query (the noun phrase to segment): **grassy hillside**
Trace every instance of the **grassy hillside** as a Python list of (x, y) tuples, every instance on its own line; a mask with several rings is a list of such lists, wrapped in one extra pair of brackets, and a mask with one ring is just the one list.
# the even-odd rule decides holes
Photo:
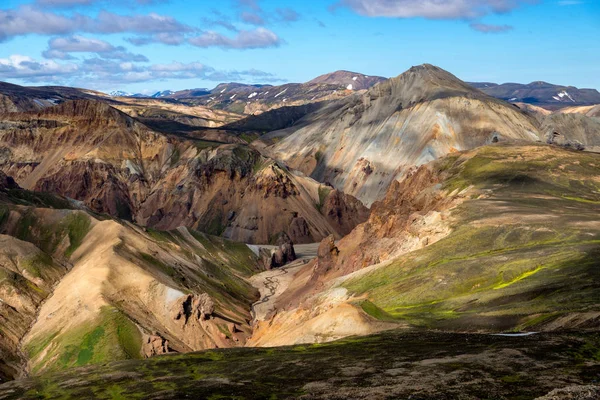
[(409, 253), (380, 268), (347, 281), (343, 285), (355, 294), (368, 299), (361, 307), (375, 318), (402, 320), (421, 327), (468, 330), (536, 329), (570, 327), (598, 327), (600, 323), (600, 156), (545, 146), (519, 146), (500, 145), (482, 148), (471, 153), (450, 156), (435, 163), (430, 167), (451, 177), (442, 184), (441, 190), (452, 192), (469, 189), (472, 197), (451, 212), (452, 234), (421, 250)]
[(390, 331), (376, 336), (353, 338), (327, 344), (274, 348), (221, 349), (183, 355), (162, 356), (144, 360), (134, 360), (81, 368), (0, 385), (0, 398), (5, 399), (172, 399), (191, 398), (214, 399), (283, 399), (288, 398), (329, 399), (363, 398), (376, 399), (393, 398), (434, 399), (532, 399), (556, 389), (568, 387), (570, 392), (600, 393), (598, 387), (580, 387), (600, 380), (600, 336), (596, 334), (544, 334), (526, 337), (504, 337), (488, 335)]

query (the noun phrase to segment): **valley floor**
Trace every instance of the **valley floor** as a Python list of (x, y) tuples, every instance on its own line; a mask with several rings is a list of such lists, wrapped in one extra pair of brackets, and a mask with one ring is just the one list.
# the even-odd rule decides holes
[(313, 399), (541, 399), (596, 399), (600, 394), (600, 333), (548, 333), (516, 337), (455, 333), (388, 331), (374, 336), (349, 338), (332, 343), (275, 348), (243, 348), (214, 350), (195, 353), (154, 357), (150, 359), (125, 361), (79, 368), (52, 375), (45, 375), (0, 385), (0, 399), (65, 399), (69, 398), (104, 399), (279, 399), (290, 398)]
[(297, 258), (295, 261), (283, 267), (263, 272), (250, 278), (252, 285), (258, 289), (260, 293), (261, 299), (253, 305), (252, 310), (253, 321), (261, 321), (265, 320), (268, 314), (274, 310), (274, 304), (277, 299), (288, 287), (297, 272), (311, 260), (316, 257), (319, 243), (313, 243), (311, 244), (302, 244), (294, 246)]

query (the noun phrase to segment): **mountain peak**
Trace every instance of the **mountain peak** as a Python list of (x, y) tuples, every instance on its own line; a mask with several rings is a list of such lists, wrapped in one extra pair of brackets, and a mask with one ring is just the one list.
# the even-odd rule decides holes
[(338, 85), (351, 90), (360, 90), (367, 89), (386, 79), (378, 76), (370, 76), (359, 73), (343, 70), (339, 70), (334, 72), (328, 73), (317, 77), (307, 82), (306, 85), (317, 84), (325, 84)]
[(424, 64), (412, 67), (400, 75), (385, 82), (379, 88), (374, 88), (371, 90), (387, 90), (399, 104), (407, 105), (408, 104), (434, 100), (439, 98), (459, 96), (466, 96), (473, 97), (486, 96), (482, 92), (469, 85), (447, 71), (439, 67), (429, 64)]

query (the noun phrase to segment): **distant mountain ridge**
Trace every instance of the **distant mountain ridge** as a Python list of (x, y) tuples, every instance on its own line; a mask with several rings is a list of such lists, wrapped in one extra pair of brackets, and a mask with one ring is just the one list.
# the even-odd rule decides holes
[(600, 104), (600, 93), (595, 89), (582, 89), (571, 86), (556, 85), (541, 81), (536, 81), (528, 84), (510, 83), (498, 84), (487, 82), (475, 82), (469, 83), (474, 87), (482, 91), (491, 96), (510, 102), (520, 102), (535, 105), (554, 110), (564, 107)]
[(242, 114), (257, 114), (275, 108), (283, 106), (296, 106), (326, 100), (340, 99), (356, 91), (366, 90), (378, 83), (387, 79), (379, 76), (369, 76), (359, 73), (348, 71), (336, 71), (315, 78), (305, 83), (289, 83), (277, 86), (266, 84), (247, 84), (234, 82), (218, 84), (214, 89), (198, 88), (175, 91), (169, 90), (159, 91), (151, 95), (131, 95), (121, 91), (111, 92), (117, 94), (115, 96), (155, 98), (177, 100), (192, 105), (200, 105)]

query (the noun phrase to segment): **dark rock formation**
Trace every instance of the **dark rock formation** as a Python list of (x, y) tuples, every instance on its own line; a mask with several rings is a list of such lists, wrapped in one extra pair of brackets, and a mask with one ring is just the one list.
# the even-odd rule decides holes
[(13, 189), (18, 189), (19, 187), (16, 183), (12, 177), (5, 175), (1, 170), (0, 173), (0, 190)]
[(271, 269), (281, 267), (297, 259), (292, 241), (290, 238), (285, 232), (280, 232), (274, 242), (277, 247), (269, 251), (262, 251), (261, 254), (262, 263), (266, 269)]

